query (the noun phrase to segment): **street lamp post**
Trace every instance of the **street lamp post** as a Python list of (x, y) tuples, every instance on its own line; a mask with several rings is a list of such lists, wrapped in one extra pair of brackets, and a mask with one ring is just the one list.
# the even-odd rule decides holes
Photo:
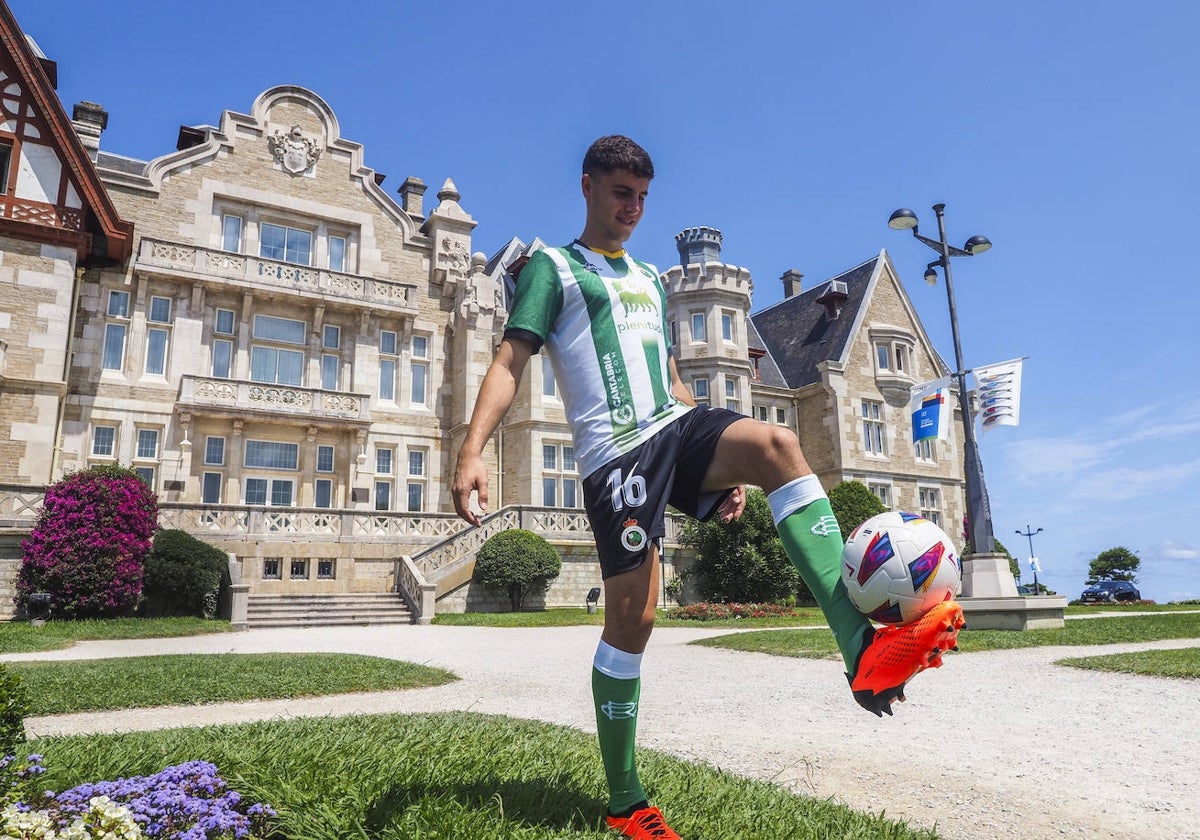
[(981, 253), (991, 248), (991, 243), (986, 237), (978, 235), (969, 238), (962, 249), (949, 245), (946, 237), (943, 202), (932, 205), (938, 221), (939, 239), (934, 240), (919, 234), (917, 214), (908, 209), (898, 209), (889, 217), (888, 226), (895, 230), (910, 230), (915, 238), (938, 253), (940, 258), (928, 264), (924, 277), (929, 284), (936, 284), (937, 276), (934, 268), (939, 265), (944, 272), (955, 355), (955, 372), (965, 436), (965, 477), (969, 534), (973, 554), (992, 554), (995, 548), (990, 507), (975, 435), (974, 422), (970, 410), (957, 318), (957, 313), (951, 273), (951, 257), (970, 256)]
[(1032, 536), (1042, 532), (1044, 530), (1041, 526), (1035, 531), (1027, 523), (1026, 531), (1016, 530), (1015, 534), (1026, 536), (1029, 543), (1029, 549), (1031, 568), (1034, 575), (1034, 594), (1039, 596), (1040, 592), (1038, 583), (1037, 572), (1037, 565), (1034, 561), (1035, 557), (1032, 544)]

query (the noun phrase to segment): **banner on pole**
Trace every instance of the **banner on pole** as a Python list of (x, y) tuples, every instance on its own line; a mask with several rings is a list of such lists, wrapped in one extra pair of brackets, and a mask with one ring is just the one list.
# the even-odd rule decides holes
[(912, 417), (912, 438), (914, 443), (928, 439), (936, 439), (945, 440), (949, 438), (951, 421), (950, 400), (950, 377), (946, 377), (912, 387), (910, 405)]
[(1022, 358), (1011, 361), (975, 368), (974, 373), (976, 379), (978, 400), (977, 413), (980, 418), (982, 430), (986, 430), (1000, 426), (1015, 426), (1019, 425)]

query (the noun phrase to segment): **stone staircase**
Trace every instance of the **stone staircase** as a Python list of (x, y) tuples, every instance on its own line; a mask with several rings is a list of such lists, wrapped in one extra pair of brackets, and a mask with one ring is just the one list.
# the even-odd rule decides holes
[(248, 595), (247, 622), (249, 628), (405, 624), (413, 624), (413, 616), (403, 599), (396, 593), (340, 593), (313, 595)]

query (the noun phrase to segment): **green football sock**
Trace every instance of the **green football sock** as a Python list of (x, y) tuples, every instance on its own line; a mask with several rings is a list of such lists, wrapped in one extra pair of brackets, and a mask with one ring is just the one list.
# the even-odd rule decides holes
[(768, 500), (787, 554), (819, 604), (832, 630), (848, 672), (852, 673), (862, 647), (864, 637), (871, 625), (868, 620), (851, 602), (841, 576), (841, 557), (844, 543), (827, 496), (815, 475), (808, 475), (790, 482), (769, 494)]
[(610, 793), (609, 812), (618, 815), (647, 798), (637, 774), (635, 755), (636, 726), (640, 691), (640, 654), (630, 654), (616, 649), (601, 641), (597, 652), (592, 675), (593, 696), (596, 708), (597, 731), (602, 761)]

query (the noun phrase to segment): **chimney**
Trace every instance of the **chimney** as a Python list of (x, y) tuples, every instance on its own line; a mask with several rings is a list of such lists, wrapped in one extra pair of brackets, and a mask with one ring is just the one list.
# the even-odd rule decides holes
[(706, 227), (696, 227), (683, 230), (675, 236), (681, 267), (686, 270), (690, 264), (720, 263), (720, 254), (723, 237), (720, 231), (714, 228)]
[(100, 143), (100, 137), (107, 124), (108, 114), (100, 104), (85, 101), (81, 101), (74, 106), (72, 116), (72, 122), (76, 131), (93, 162), (97, 159)]
[(410, 176), (406, 179), (398, 190), (398, 194), (401, 196), (403, 209), (410, 215), (419, 218), (424, 218), (423, 211), (423, 196), (428, 186), (419, 178)]
[(788, 269), (781, 277), (783, 285), (785, 299), (800, 294), (802, 290), (802, 282), (803, 275), (797, 269)]

